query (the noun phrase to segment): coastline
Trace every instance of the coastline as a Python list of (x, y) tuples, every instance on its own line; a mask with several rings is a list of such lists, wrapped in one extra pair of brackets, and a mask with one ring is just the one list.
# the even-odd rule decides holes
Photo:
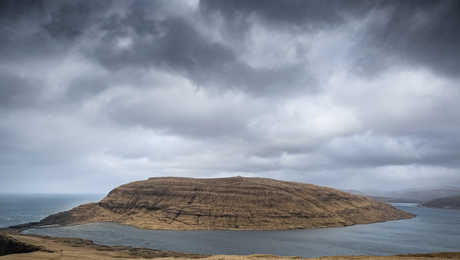
[(52, 214), (41, 220), (36, 226), (55, 224), (64, 225), (103, 222), (113, 222), (143, 229), (158, 230), (285, 230), (308, 229), (323, 227), (342, 227), (357, 224), (366, 224), (413, 218), (413, 214), (397, 209), (387, 203), (375, 200), (369, 197), (351, 194), (332, 188), (297, 182), (289, 182), (266, 178), (233, 177), (208, 179), (190, 178), (157, 177), (133, 182), (119, 186), (98, 202), (82, 204), (69, 210)]
[[(320, 226), (308, 228), (297, 228), (299, 227), (280, 229), (261, 229), (227, 228), (211, 228), (213, 229), (205, 228), (169, 228), (161, 227), (154, 229), (148, 228), (144, 228), (133, 224), (121, 223), (117, 221), (95, 221), (81, 222), (62, 224), (43, 224), (42, 222), (43, 220), (25, 223), (14, 225), (7, 227), (0, 227), (0, 232), (5, 231), (16, 233), (20, 233), (28, 229), (36, 229), (58, 227), (65, 227), (82, 225), (86, 224), (109, 223), (113, 223), (126, 226), (132, 227), (137, 229), (154, 230), (163, 230), (186, 231), (193, 231), (212, 230), (219, 231), (223, 230), (240, 231), (281, 231), (304, 230), (309, 229), (309, 230), (329, 228), (334, 228), (347, 227), (359, 225), (363, 225), (381, 223), (416, 218), (417, 216), (416, 214), (405, 211), (404, 212), (410, 215), (409, 217), (384, 220), (377, 221), (365, 223), (356, 223), (345, 225)], [(410, 204), (417, 208), (440, 209), (440, 208), (431, 207), (427, 207), (420, 203), (387, 203), (393, 207), (396, 206)], [(69, 210), (52, 214), (53, 215), (58, 214), (72, 210), (73, 209), (69, 209)]]
[[(0, 229), (0, 233), (6, 234), (17, 240), (44, 249), (37, 252), (24, 255), (29, 257), (33, 256), (33, 259), (56, 259), (55, 252), (68, 252), (69, 257), (77, 251), (79, 255), (87, 255), (89, 260), (96, 255), (100, 255), (101, 252), (105, 252), (104, 257), (110, 257), (106, 259), (124, 258), (122, 259), (139, 258), (144, 258), (148, 259), (162, 257), (173, 257), (176, 259), (212, 258), (217, 256), (232, 259), (239, 257), (238, 259), (251, 259), (254, 257), (258, 259), (274, 258), (279, 259), (312, 259), (318, 256), (296, 256), (292, 257), (286, 256), (277, 256), (276, 253), (268, 255), (244, 255), (223, 254), (215, 255), (216, 252), (207, 252), (207, 254), (202, 254), (201, 251), (196, 251), (198, 254), (181, 253), (182, 250), (174, 251), (160, 250), (153, 248), (141, 248), (126, 246), (111, 246), (103, 244), (97, 244), (90, 240), (78, 238), (66, 237), (62, 237), (34, 234), (26, 234), (21, 232), (34, 228), (42, 229), (57, 227), (75, 226), (80, 224), (76, 223), (64, 225), (49, 225), (43, 226), (38, 222), (32, 222), (14, 226), (4, 229)], [(310, 229), (339, 228), (343, 226), (335, 227), (316, 227)], [(1, 259), (28, 259), (26, 258), (0, 258)], [(138, 229), (136, 226), (120, 224), (128, 226)], [(275, 230), (278, 231), (288, 231), (294, 229), (287, 229), (285, 230)], [(363, 225), (365, 224), (354, 224), (348, 226)], [(174, 230), (177, 231), (191, 231), (189, 230)], [(57, 259), (68, 259), (66, 257)], [(19, 257), (17, 253), (14, 257)], [(262, 230), (265, 231), (274, 231), (272, 230)], [(384, 223), (389, 221), (380, 221)], [(346, 256), (347, 259), (352, 256)], [(121, 224), (116, 222), (111, 223)], [(105, 254), (110, 251), (110, 254)], [(329, 256), (321, 256), (324, 257), (331, 257)]]
[[(42, 229), (58, 227), (67, 227), (83, 225), (88, 224), (111, 223), (143, 230), (164, 231), (229, 231), (282, 231), (305, 230), (325, 229), (330, 228), (338, 228), (349, 227), (359, 225), (364, 225), (382, 223), (410, 219), (418, 217), (415, 214), (409, 213), (412, 216), (404, 218), (398, 218), (386, 220), (376, 221), (365, 223), (358, 223), (338, 225), (322, 226), (311, 227), (309, 228), (296, 227), (280, 229), (276, 228), (272, 229), (264, 228), (266, 229), (234, 228), (201, 228), (203, 227), (195, 228), (175, 228), (173, 229), (164, 227), (150, 228), (144, 228), (137, 225), (131, 224), (122, 223), (115, 221), (85, 222), (81, 222), (65, 224), (48, 224), (44, 225), (39, 222), (33, 222), (16, 225), (9, 227), (3, 229), (6, 230), (15, 230), (14, 233), (20, 233), (28, 229)], [(0, 232), (2, 229), (0, 227)]]
[[(75, 238), (63, 238), (30, 234), (21, 234), (22, 231), (32, 228), (43, 228), (71, 226), (80, 225), (77, 223), (62, 225), (49, 225), (43, 226), (38, 222), (32, 222), (14, 226), (6, 229), (0, 229), (0, 234), (4, 233), (20, 242), (29, 244), (41, 249), (35, 252), (20, 254), (11, 254), (0, 258), (1, 259), (74, 259), (75, 255), (79, 255), (79, 259), (147, 259), (158, 258), (189, 259), (204, 258), (212, 260), (217, 259), (318, 259), (380, 259), (384, 260), (395, 259), (407, 259), (411, 258), (418, 259), (460, 259), (460, 252), (438, 253), (425, 253), (431, 251), (416, 251), (406, 255), (401, 255), (397, 252), (392, 256), (333, 256), (321, 256), (322, 254), (310, 256), (294, 256), (294, 257), (270, 255), (262, 255), (258, 254), (254, 255), (229, 255), (227, 251), (224, 253), (228, 255), (215, 255), (215, 253), (220, 253), (220, 251), (214, 252), (205, 252), (208, 254), (196, 254), (180, 253), (180, 251), (187, 252), (187, 250), (170, 251), (144, 248), (137, 248), (126, 246), (109, 246), (101, 244), (97, 244), (90, 240)], [(322, 229), (326, 227), (316, 227), (312, 229)], [(457, 248), (452, 248), (448, 250), (457, 251)], [(253, 250), (254, 254), (260, 251)], [(348, 226), (361, 225), (359, 224), (354, 224)], [(420, 204), (415, 207), (423, 207)], [(126, 225), (136, 228), (136, 226)]]
[(223, 260), (244, 260), (281, 259), (279, 260), (298, 259), (347, 260), (363, 259), (374, 260), (422, 260), (429, 259), (433, 260), (444, 259), (460, 259), (460, 252), (429, 253), (386, 256), (327, 256), (316, 258), (304, 258), (296, 256), (286, 256), (264, 255), (257, 254), (251, 255), (216, 255), (190, 254), (171, 251), (166, 251), (142, 248), (137, 248), (125, 246), (108, 246), (96, 244), (94, 241), (75, 238), (61, 238), (31, 235), (24, 235), (15, 233), (11, 231), (0, 231), (0, 235), (36, 248), (33, 252), (9, 254), (0, 256), (1, 260), (44, 259), (59, 259), (63, 260), (78, 259), (86, 260), (95, 259), (109, 260), (110, 259), (166, 259), (185, 260), (190, 259)]

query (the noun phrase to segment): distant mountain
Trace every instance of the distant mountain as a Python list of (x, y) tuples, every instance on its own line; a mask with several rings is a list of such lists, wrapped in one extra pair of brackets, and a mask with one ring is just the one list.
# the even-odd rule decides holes
[(123, 185), (113, 190), (101, 202), (82, 205), (71, 210), (52, 215), (42, 220), (39, 225), (61, 224), (62, 225), (95, 222), (116, 222), (148, 229), (167, 229), (182, 230), (205, 229), (262, 230), (304, 229), (308, 228), (342, 226), (379, 222), (413, 217), (412, 214), (399, 210), (383, 202), (376, 201), (368, 197), (349, 194), (335, 189), (302, 183), (279, 181), (274, 179), (237, 177), (212, 179), (178, 178), (153, 178)]
[(427, 202), (425, 201), (430, 201), (436, 199), (445, 197), (460, 196), (460, 188), (452, 187), (441, 187), (443, 188), (438, 188), (416, 189), (410, 189), (398, 191), (391, 192), (384, 195), (384, 197), (397, 198), (403, 198), (413, 200)]
[(356, 195), (367, 196), (369, 196), (366, 193), (358, 190), (352, 189), (342, 189), (342, 191)]
[(350, 189), (345, 189), (342, 191), (357, 195), (366, 196), (367, 196), (378, 201), (381, 201), (391, 203), (421, 203), (422, 201), (416, 199), (404, 198), (391, 197), (372, 195), (358, 190)]
[(424, 203), (423, 202), (423, 206), (427, 207), (440, 208), (459, 209), (460, 209), (460, 196), (450, 196), (452, 197), (447, 197), (435, 199)]
[(422, 203), (422, 201), (414, 199), (402, 198), (394, 198), (378, 196), (368, 196), (378, 201), (381, 201), (391, 203)]

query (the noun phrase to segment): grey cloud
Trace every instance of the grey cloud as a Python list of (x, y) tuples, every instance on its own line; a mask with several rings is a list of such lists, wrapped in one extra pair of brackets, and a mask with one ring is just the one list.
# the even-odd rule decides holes
[(81, 35), (90, 27), (103, 18), (103, 13), (112, 5), (112, 1), (106, 1), (92, 1), (88, 2), (76, 1), (61, 1), (58, 3), (54, 3), (57, 7), (48, 13), (49, 20), (41, 26), (52, 36), (59, 39), (63, 39), (74, 40)]
[(364, 74), (369, 72), (381, 70), (382, 66), (372, 69), (372, 63), (384, 63), (383, 67), (388, 67), (396, 59), (402, 63), (407, 62), (414, 66), (425, 66), (439, 73), (443, 73), (451, 77), (457, 77), (458, 71), (460, 71), (460, 58), (456, 47), (460, 45), (460, 3), (457, 1), (439, 1), (426, 0), (417, 2), (405, 1), (387, 1), (382, 3), (381, 10), (384, 10), (386, 18), (381, 21), (371, 24), (368, 28), (368, 38), (366, 43), (368, 47), (368, 56), (361, 68), (370, 65), (370, 70), (366, 68)]
[(321, 27), (333, 26), (344, 22), (347, 16), (361, 16), (377, 4), (375, 2), (366, 0), (362, 1), (338, 1), (334, 0), (325, 2), (319, 1), (285, 0), (287, 1), (266, 0), (254, 2), (253, 1), (235, 0), (226, 1), (222, 0), (215, 1), (211, 0), (204, 0), (200, 2), (200, 8), (205, 12), (218, 12), (228, 19), (237, 19), (240, 17), (249, 16), (253, 14), (259, 16), (267, 22), (273, 25), (284, 25), (288, 26), (296, 25), (302, 28), (313, 29), (325, 29)]
[[(243, 174), (310, 182), (338, 187), (366, 187), (377, 181), (389, 188), (407, 178), (413, 180), (410, 185), (441, 184), (458, 180), (460, 134), (458, 76), (458, 3), (454, 1), (231, 1), (200, 1), (198, 6), (180, 1), (0, 1), (0, 117), (0, 145), (1, 189), (77, 191), (74, 183), (80, 183), (88, 191), (99, 191), (128, 181), (161, 175), (178, 175), (209, 177)], [(53, 179), (49, 185), (42, 179)]]
[[(337, 165), (356, 168), (380, 167), (388, 165), (398, 166), (423, 165), (436, 165), (441, 167), (457, 169), (460, 165), (457, 159), (460, 155), (456, 148), (459, 144), (457, 141), (449, 140), (442, 138), (423, 138), (416, 136), (401, 136), (397, 137), (379, 136), (364, 134), (341, 138), (338, 138), (328, 143), (320, 149), (328, 150), (323, 153), (329, 155), (331, 159), (335, 161)], [(374, 148), (379, 147), (379, 149)]]
[[(308, 91), (315, 91), (314, 78), (300, 66), (293, 65), (285, 68), (254, 68), (240, 61), (232, 49), (219, 42), (212, 42), (199, 32), (186, 19), (171, 17), (161, 20), (154, 20), (147, 18), (145, 12), (139, 13), (134, 8), (126, 17), (112, 16), (109, 21), (111, 25), (101, 25), (103, 37), (86, 51), (90, 57), (95, 58), (110, 70), (118, 70), (132, 66), (138, 66), (142, 68), (159, 67), (179, 73), (189, 78), (201, 86), (218, 88), (223, 85), (227, 88), (234, 88), (258, 95), (289, 93), (301, 89)], [(117, 42), (124, 39), (131, 41), (127, 49), (120, 49)]]
[(364, 41), (356, 50), (357, 60), (353, 71), (365, 76), (384, 70), (391, 66), (394, 59), (399, 59), (399, 63), (408, 62), (425, 66), (454, 77), (460, 69), (459, 59), (457, 48), (460, 44), (460, 3), (454, 0), (442, 1), (430, 0), (414, 1), (399, 1), (395, 0), (383, 1), (368, 1), (364, 0), (348, 1), (304, 1), (290, 0), (284, 1), (268, 0), (255, 2), (239, 0), (222, 1), (204, 0), (199, 2), (203, 13), (220, 13), (231, 25), (235, 21), (243, 21), (238, 28), (242, 30), (249, 28), (247, 18), (256, 15), (269, 25), (290, 27), (297, 26), (302, 29), (326, 30), (352, 20), (361, 20), (367, 17), (378, 17), (380, 12), (384, 12), (385, 20), (369, 24)]
[(95, 2), (39, 0), (37, 1), (8, 1), (2, 1), (0, 8), (0, 33), (2, 37), (0, 44), (0, 54), (2, 57), (2, 63), (10, 65), (20, 65), (35, 62), (48, 62), (49, 60), (63, 58), (71, 52), (77, 42), (78, 37), (91, 25), (98, 13), (94, 7), (98, 4), (89, 4)]
[[(76, 49), (111, 70), (117, 71), (137, 67), (141, 69), (159, 67), (189, 78), (199, 86), (240, 90), (256, 95), (277, 95), (302, 91), (311, 92), (317, 90), (314, 76), (300, 64), (294, 64), (284, 68), (254, 68), (239, 59), (233, 49), (223, 43), (210, 40), (198, 30), (187, 19), (169, 14), (165, 9), (165, 2), (135, 1), (131, 2), (111, 1), (84, 2), (78, 1), (65, 1), (61, 2), (49, 1), (29, 4), (21, 1), (17, 3), (6, 1), (6, 16), (4, 24), (10, 24), (11, 29), (5, 26), (2, 34), (7, 36), (0, 45), (0, 52), (10, 60), (14, 60), (60, 56), (68, 54)], [(119, 48), (118, 44), (124, 40), (128, 41), (126, 48)], [(116, 12), (119, 8), (124, 8), (122, 13)], [(27, 13), (20, 13), (22, 9), (28, 10)]]
[(104, 91), (108, 89), (111, 81), (109, 77), (106, 77), (98, 75), (83, 75), (72, 80), (67, 88), (66, 95), (67, 101), (72, 102), (80, 102), (91, 97), (99, 94)]
[[(133, 12), (125, 19), (115, 23), (127, 28), (121, 31), (119, 27), (113, 28), (104, 28), (108, 30), (103, 32), (105, 36), (97, 43), (95, 47), (89, 50), (89, 55), (98, 59), (106, 66), (112, 69), (120, 68), (131, 66), (142, 66), (147, 67), (155, 65), (163, 65), (184, 71), (189, 71), (193, 74), (203, 66), (210, 68), (220, 67), (225, 61), (234, 62), (233, 52), (218, 44), (210, 43), (197, 32), (185, 21), (181, 19), (169, 19), (165, 21), (155, 21), (145, 19), (138, 21), (142, 17)], [(116, 45), (118, 39), (124, 37), (132, 37), (132, 47), (126, 50), (119, 50)], [(126, 33), (131, 29), (136, 30), (137, 34), (132, 34)], [(197, 75), (197, 77), (205, 77), (202, 75)], [(118, 20), (122, 18), (112, 18)]]
[(46, 5), (45, 1), (37, 0), (38, 1), (30, 0), (24, 0), (22, 1), (2, 1), (0, 4), (0, 12), (2, 21), (14, 21), (20, 19), (29, 18), (33, 17), (37, 15), (41, 15), (46, 12)]
[(26, 77), (23, 77), (9, 73), (4, 71), (0, 71), (0, 107), (7, 108), (18, 108), (29, 107), (35, 105), (38, 101), (41, 91), (38, 85), (39, 83), (32, 80)]
[(231, 101), (213, 96), (204, 97), (198, 93), (195, 97), (190, 91), (184, 90), (184, 99), (197, 99), (195, 100), (184, 100), (181, 105), (175, 102), (168, 93), (156, 93), (146, 94), (143, 98), (139, 98), (134, 92), (132, 95), (122, 95), (115, 97), (107, 104), (105, 113), (112, 120), (124, 126), (141, 126), (146, 128), (158, 130), (168, 134), (175, 134), (197, 138), (212, 139), (226, 137), (234, 138), (239, 136), (246, 137), (249, 135), (247, 128), (248, 119), (264, 110), (262, 104), (248, 104), (243, 101)]

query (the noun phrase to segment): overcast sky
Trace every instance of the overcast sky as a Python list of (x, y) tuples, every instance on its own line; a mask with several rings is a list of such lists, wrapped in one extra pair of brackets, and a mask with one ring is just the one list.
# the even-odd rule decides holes
[(218, 177), (239, 175), (264, 177), (305, 182), (345, 189), (389, 189), (460, 184), (460, 1), (334, 1), (278, 1), (193, 0), (189, 1), (16, 1), (1, 0), (0, 5), (0, 192), (87, 192), (104, 193), (123, 183), (156, 176)]

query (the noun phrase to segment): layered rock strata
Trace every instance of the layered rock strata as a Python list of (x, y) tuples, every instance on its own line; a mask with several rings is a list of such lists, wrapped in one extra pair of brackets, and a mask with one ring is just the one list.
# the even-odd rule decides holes
[(413, 217), (413, 215), (395, 208), (390, 205), (364, 196), (354, 195), (330, 188), (301, 183), (281, 181), (272, 179), (239, 177), (212, 179), (178, 178), (166, 177), (164, 178), (152, 178), (123, 185), (113, 190), (100, 202), (81, 205), (71, 210), (52, 215), (42, 220), (38, 225), (58, 225), (80, 224), (94, 222), (115, 222), (148, 229), (196, 230), (205, 229), (268, 230), (303, 229), (323, 227), (334, 227), (386, 221)]

